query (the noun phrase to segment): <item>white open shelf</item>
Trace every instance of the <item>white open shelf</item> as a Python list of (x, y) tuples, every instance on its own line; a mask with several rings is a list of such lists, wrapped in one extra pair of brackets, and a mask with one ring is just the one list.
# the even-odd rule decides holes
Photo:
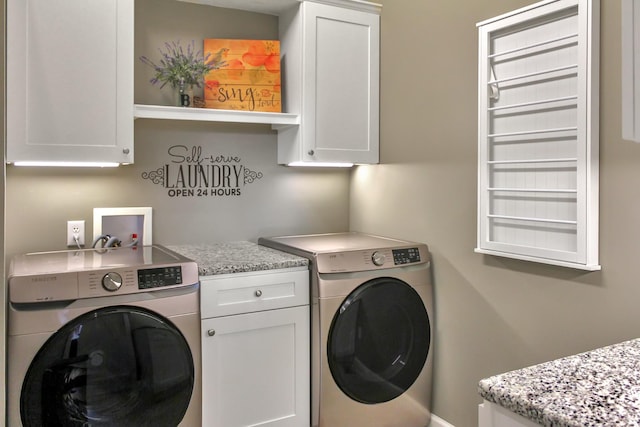
[(297, 6), (300, 2), (300, 0), (178, 0), (185, 2), (210, 6), (243, 10), (266, 14), (279, 15), (289, 8)]
[(300, 124), (300, 118), (298, 114), (265, 112), (247, 111), (223, 110), (202, 108), (180, 107), (134, 104), (134, 118), (139, 119), (143, 118), (148, 119), (183, 120), (236, 123), (259, 124), (268, 124), (276, 128), (290, 126), (296, 126)]
[[(273, 15), (281, 15), (291, 8), (297, 7), (304, 0), (178, 0), (185, 2), (210, 6), (242, 10)], [(362, 0), (312, 0), (316, 2), (337, 6), (344, 8), (366, 11), (379, 14), (382, 6), (380, 4)]]

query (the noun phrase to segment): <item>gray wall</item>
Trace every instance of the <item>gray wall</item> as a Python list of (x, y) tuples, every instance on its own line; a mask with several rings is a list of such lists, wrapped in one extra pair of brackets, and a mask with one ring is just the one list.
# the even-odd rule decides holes
[(475, 254), (476, 225), (477, 121), (477, 36), (475, 23), (534, 2), (529, 0), (429, 1), (397, 0), (385, 1), (382, 18), (381, 165), (356, 168), (352, 178), (350, 229), (416, 240), (429, 244), (434, 258), (436, 312), (434, 413), (458, 427), (477, 426), (477, 381), (488, 376), (640, 336), (640, 288), (637, 277), (637, 256), (640, 245), (640, 184), (640, 145), (621, 140), (620, 35), (620, 1), (602, 0), (600, 159), (600, 259), (603, 271), (594, 273)]

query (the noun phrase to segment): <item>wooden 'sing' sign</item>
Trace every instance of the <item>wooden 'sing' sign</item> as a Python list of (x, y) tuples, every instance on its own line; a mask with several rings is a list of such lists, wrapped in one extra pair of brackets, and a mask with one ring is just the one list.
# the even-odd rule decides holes
[(276, 112), (281, 112), (280, 43), (276, 40), (246, 40), (224, 39), (204, 39), (204, 56), (217, 64), (221, 64), (218, 68), (211, 70), (205, 77), (205, 88), (204, 92), (206, 108), (234, 110)]

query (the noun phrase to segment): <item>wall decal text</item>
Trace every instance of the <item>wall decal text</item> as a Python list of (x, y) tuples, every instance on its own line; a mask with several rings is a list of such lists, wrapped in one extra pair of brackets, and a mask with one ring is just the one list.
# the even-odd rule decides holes
[(201, 146), (173, 145), (168, 150), (168, 162), (153, 171), (146, 171), (141, 174), (142, 178), (165, 188), (169, 197), (208, 197), (241, 196), (244, 187), (263, 177), (263, 173), (251, 170), (242, 163), (242, 159), (238, 156), (205, 153)]

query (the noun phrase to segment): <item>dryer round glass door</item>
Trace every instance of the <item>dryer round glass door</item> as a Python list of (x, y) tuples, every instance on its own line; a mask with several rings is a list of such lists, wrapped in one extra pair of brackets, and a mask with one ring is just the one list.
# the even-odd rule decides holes
[(192, 355), (187, 342), (179, 330), (167, 319), (147, 310), (128, 306), (117, 306), (95, 310), (78, 317), (65, 325), (48, 339), (32, 361), (23, 383), (20, 400), (21, 417), (24, 427), (47, 426), (175, 426), (182, 420), (190, 401), (194, 383), (194, 368)]
[(394, 278), (376, 278), (361, 285), (345, 299), (334, 316), (329, 332), (327, 349), (329, 366), (333, 377), (340, 389), (354, 400), (369, 404), (385, 402), (394, 399), (406, 391), (419, 376), (425, 364), (429, 351), (431, 338), (429, 317), (419, 294), (405, 282)]

